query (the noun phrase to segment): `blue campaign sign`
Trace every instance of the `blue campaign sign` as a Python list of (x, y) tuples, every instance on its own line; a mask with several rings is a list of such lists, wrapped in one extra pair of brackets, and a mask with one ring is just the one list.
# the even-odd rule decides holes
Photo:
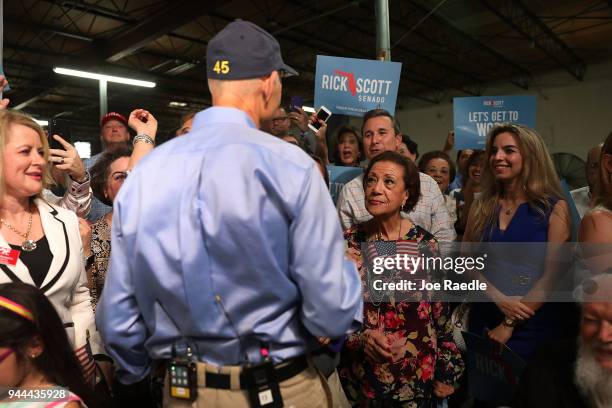
[(466, 363), (470, 396), (479, 400), (490, 403), (496, 406), (509, 404), (513, 397), (518, 386), (520, 377), (526, 365), (520, 357), (505, 345), (500, 350), (498, 345), (487, 339), (469, 332), (462, 331), (462, 335), (466, 343), (467, 348)]
[(328, 164), (327, 169), (329, 174), (330, 184), (330, 191), (334, 204), (336, 204), (339, 192), (343, 186), (354, 178), (362, 174), (363, 173), (363, 169), (359, 167), (349, 167), (329, 165)]
[(453, 105), (455, 140), (455, 146), (456, 150), (467, 149), (484, 149), (488, 132), (495, 124), (507, 123), (521, 124), (535, 129), (536, 119), (536, 96), (484, 96), (482, 97), (473, 97), (453, 98)]
[(394, 114), (401, 71), (401, 63), (337, 57), (317, 56), (315, 86), (315, 107), (325, 106), (334, 114), (339, 114), (355, 116), (361, 116), (370, 109), (382, 108)]

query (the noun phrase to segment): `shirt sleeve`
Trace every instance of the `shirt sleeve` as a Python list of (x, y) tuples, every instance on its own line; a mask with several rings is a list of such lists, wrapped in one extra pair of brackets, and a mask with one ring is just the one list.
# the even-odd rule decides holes
[(80, 261), (81, 269), (78, 281), (74, 290), (70, 307), (70, 312), (74, 325), (76, 348), (78, 348), (85, 344), (88, 332), (91, 349), (93, 354), (104, 354), (104, 348), (96, 328), (90, 294), (87, 284), (87, 280), (84, 268)]
[(306, 176), (294, 213), (295, 217), (290, 226), (290, 273), (300, 290), (302, 296), (301, 315), (303, 325), (315, 336), (323, 336), (338, 338), (359, 328), (361, 324), (363, 303), (360, 280), (353, 263), (345, 257), (344, 244), (342, 234), (330, 195), (314, 164)]
[(341, 225), (342, 230), (346, 230), (353, 226), (354, 223), (353, 220), (354, 219), (351, 204), (349, 200), (351, 196), (350, 189), (346, 183), (341, 189), (338, 196), (337, 203), (337, 210)]
[(91, 207), (92, 195), (92, 191), (90, 187), (90, 177), (87, 171), (86, 174), (86, 180), (81, 183), (75, 181), (68, 177), (69, 183), (64, 196), (53, 203), (61, 207), (72, 211), (76, 213), (79, 218), (86, 218), (89, 214)]
[(122, 234), (121, 223), (121, 209), (120, 202), (117, 202), (114, 210), (112, 232), (112, 247), (110, 263), (105, 283), (105, 288), (96, 308), (96, 320), (108, 352), (118, 364), (117, 374), (120, 381), (126, 384), (131, 384), (139, 381), (150, 372), (150, 361), (144, 345), (146, 339), (147, 329), (138, 308), (135, 295), (135, 285), (131, 268), (132, 264), (129, 255), (129, 240)]
[(435, 236), (438, 241), (451, 242), (456, 239), (456, 233), (452, 224), (451, 219), (442, 194), (438, 186), (432, 178), (428, 176), (423, 179), (421, 184), (423, 191), (421, 200), (427, 195), (427, 199), (431, 202), (431, 228), (430, 232)]

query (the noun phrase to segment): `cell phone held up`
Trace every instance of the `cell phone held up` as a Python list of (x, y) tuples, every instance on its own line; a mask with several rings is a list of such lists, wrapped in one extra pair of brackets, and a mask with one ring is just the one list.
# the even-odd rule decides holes
[(313, 123), (312, 121), (308, 123), (308, 127), (315, 133), (319, 131), (322, 125), (321, 125), (319, 121), (325, 122), (326, 123), (330, 117), (331, 115), (331, 111), (324, 106), (321, 106), (317, 112), (315, 116), (318, 120)]
[(290, 112), (298, 112), (298, 109), (302, 109), (303, 105), (303, 98), (300, 96), (292, 96), (290, 102), (289, 108)]
[(52, 135), (58, 135), (62, 138), (69, 143), (72, 143), (71, 138), (71, 124), (69, 121), (62, 119), (54, 118), (49, 120), (48, 131), (49, 148), (54, 149), (64, 149), (60, 142), (55, 140)]

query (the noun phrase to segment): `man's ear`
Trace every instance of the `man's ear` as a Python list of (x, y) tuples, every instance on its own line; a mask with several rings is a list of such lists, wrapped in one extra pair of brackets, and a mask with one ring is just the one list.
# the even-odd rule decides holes
[(402, 142), (402, 135), (401, 133), (397, 133), (395, 136), (395, 147), (396, 147), (395, 151), (399, 150), (399, 148)]
[(271, 74), (263, 78), (262, 86), (262, 90), (264, 95), (264, 99), (267, 104), (271, 99), (273, 95), (275, 88), (276, 81), (279, 81), (278, 75), (278, 71), (273, 71)]

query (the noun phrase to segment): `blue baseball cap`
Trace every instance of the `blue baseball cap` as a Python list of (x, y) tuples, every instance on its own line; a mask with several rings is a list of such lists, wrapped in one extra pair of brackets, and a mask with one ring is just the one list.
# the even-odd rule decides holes
[(207, 75), (209, 79), (231, 80), (256, 78), (268, 75), (274, 71), (280, 71), (282, 76), (289, 76), (298, 75), (298, 72), (283, 62), (278, 41), (269, 33), (253, 23), (237, 19), (229, 24), (209, 41), (207, 48)]

